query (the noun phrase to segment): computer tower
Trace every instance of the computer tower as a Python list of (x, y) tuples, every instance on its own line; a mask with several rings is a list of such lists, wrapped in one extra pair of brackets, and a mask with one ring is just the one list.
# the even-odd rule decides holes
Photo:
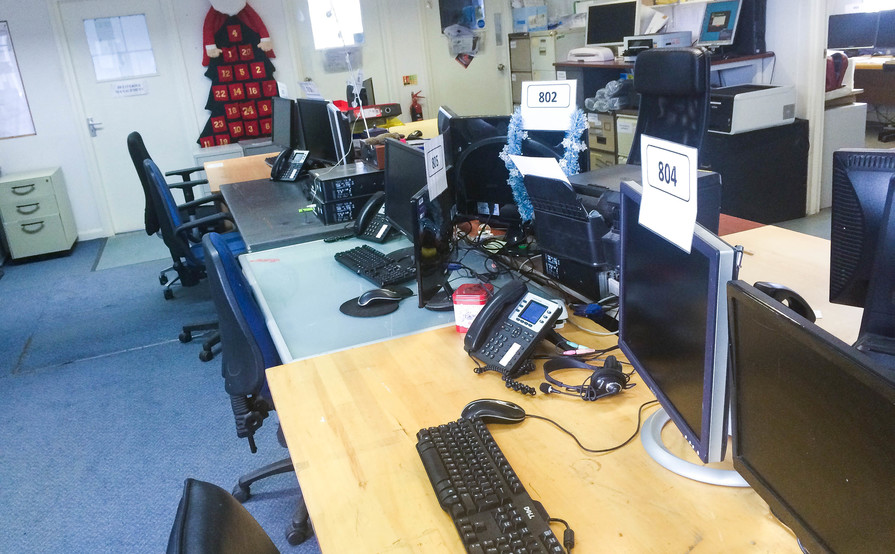
[(734, 43), (731, 48), (733, 53), (741, 55), (750, 55), (766, 52), (765, 32), (766, 18), (766, 0), (742, 0), (740, 14), (735, 35)]

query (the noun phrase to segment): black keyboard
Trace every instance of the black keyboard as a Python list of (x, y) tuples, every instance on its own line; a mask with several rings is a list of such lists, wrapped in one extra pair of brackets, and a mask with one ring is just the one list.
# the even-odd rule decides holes
[(379, 287), (399, 284), (414, 278), (416, 274), (415, 269), (402, 264), (389, 257), (385, 254), (367, 245), (362, 245), (346, 251), (335, 253), (335, 260), (350, 270), (372, 282)]
[(506, 552), (519, 553), (565, 553), (563, 546), (547, 524), (548, 516), (539, 502), (532, 500), (482, 421), (478, 418), (470, 420), (462, 418), (454, 422), (421, 430), (417, 434), (417, 448), (441, 507), (451, 516), (468, 553), (497, 554)]

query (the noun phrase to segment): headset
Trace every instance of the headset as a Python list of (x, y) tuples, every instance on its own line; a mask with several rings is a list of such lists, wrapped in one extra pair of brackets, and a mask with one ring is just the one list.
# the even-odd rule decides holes
[[(603, 367), (594, 366), (582, 361), (571, 358), (552, 358), (544, 363), (544, 372), (547, 383), (540, 384), (540, 391), (545, 394), (554, 393), (580, 397), (586, 401), (594, 401), (598, 399), (616, 394), (634, 385), (629, 383), (629, 375), (622, 371), (620, 362), (613, 356), (608, 356), (605, 361)], [(591, 375), (580, 385), (567, 385), (550, 376), (551, 372), (568, 368), (577, 368), (591, 370)]]

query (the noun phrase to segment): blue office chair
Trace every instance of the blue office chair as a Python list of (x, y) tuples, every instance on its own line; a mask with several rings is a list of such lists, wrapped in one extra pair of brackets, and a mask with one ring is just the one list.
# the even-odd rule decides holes
[(650, 49), (639, 53), (634, 64), (634, 89), (640, 96), (637, 124), (631, 149), (628, 155), (628, 164), (640, 165), (640, 136), (644, 134), (697, 148), (701, 145), (707, 131), (709, 112), (710, 74), (710, 61), (707, 52), (695, 47)]
[[(209, 283), (218, 316), (222, 347), (221, 354), (222, 373), (226, 391), (230, 396), (238, 437), (247, 439), (252, 453), (258, 451), (253, 436), (274, 408), (264, 371), (281, 363), (262, 313), (234, 255), (229, 249), (223, 236), (213, 232), (203, 236), (202, 243), (204, 247)], [(250, 485), (260, 479), (294, 470), (291, 458), (286, 458), (242, 476), (233, 491), (233, 496), (242, 502), (250, 497)], [(298, 544), (310, 536), (311, 530), (308, 513), (303, 500), (300, 496), (297, 507), (286, 531), (287, 540), (292, 544)], [(286, 446), (282, 432), (278, 429), (278, 439), (282, 446)]]

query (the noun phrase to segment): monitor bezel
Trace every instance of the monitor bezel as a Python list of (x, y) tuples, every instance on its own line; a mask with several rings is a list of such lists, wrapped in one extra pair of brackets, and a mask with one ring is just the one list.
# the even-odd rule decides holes
[[(710, 48), (714, 47), (729, 46), (733, 45), (736, 37), (738, 23), (742, 9), (742, 0), (719, 0), (706, 3), (699, 31), (699, 38), (695, 44), (697, 46)], [(736, 3), (736, 8), (733, 19), (731, 34), (730, 39), (708, 39), (704, 38), (707, 32), (707, 23), (712, 14), (719, 12), (722, 4), (732, 4)]]
[[(284, 149), (295, 148), (296, 130), (295, 128), (297, 107), (295, 101), (289, 98), (278, 96), (271, 97), (272, 119), (272, 126), (271, 141), (274, 145)], [(286, 138), (278, 136), (277, 129), (284, 124), (284, 122), (288, 123), (288, 144), (284, 144), (281, 139)], [(284, 118), (281, 113), (283, 108), (288, 107), (289, 115)], [(280, 123), (279, 127), (276, 123)]]
[[(697, 433), (685, 420), (664, 391), (659, 386), (626, 340), (626, 324), (624, 320), (626, 284), (624, 275), (627, 259), (624, 234), (626, 226), (639, 223), (629, 219), (636, 216), (626, 207), (630, 201), (640, 205), (643, 190), (638, 183), (624, 180), (621, 184), (621, 249), (619, 297), (619, 346), (637, 372), (648, 386), (670, 418), (693, 448), (700, 460), (706, 463), (722, 461), (726, 452), (728, 432), (728, 334), (726, 289), (725, 284), (734, 277), (735, 251), (730, 245), (697, 223), (694, 229), (691, 252), (707, 258), (709, 262), (708, 284), (712, 293), (708, 298), (706, 309), (706, 335), (707, 352), (703, 362), (703, 389), (702, 394), (701, 433)], [(669, 242), (668, 248), (679, 248)]]
[[(640, 0), (618, 0), (620, 1), (606, 2), (588, 6), (585, 28), (585, 44), (590, 47), (595, 46), (620, 46), (624, 45), (624, 36), (634, 36), (640, 34), (640, 19), (641, 11)], [(621, 4), (632, 4), (634, 8), (634, 19), (632, 27), (625, 29), (620, 29), (621, 36), (620, 40), (614, 41), (591, 42), (592, 36), (591, 22), (592, 14), (606, 8), (608, 6), (618, 5)]]

